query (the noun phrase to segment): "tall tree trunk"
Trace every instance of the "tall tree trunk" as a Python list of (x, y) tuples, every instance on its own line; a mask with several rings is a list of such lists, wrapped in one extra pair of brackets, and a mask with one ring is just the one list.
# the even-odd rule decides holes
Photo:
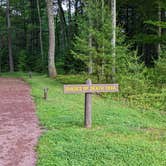
[(9, 0), (7, 0), (6, 3), (7, 4), (6, 9), (7, 24), (8, 36), (8, 44), (9, 58), (9, 62), (10, 72), (14, 72), (14, 65), (13, 60), (12, 49), (12, 45), (11, 32), (11, 28), (10, 13), (10, 5)]
[(79, 0), (75, 0), (74, 7), (75, 11), (74, 15), (75, 13), (74, 17), (75, 29), (74, 28), (75, 34), (76, 36), (78, 32), (78, 31), (77, 16), (78, 18), (78, 4)]
[[(161, 6), (159, 2), (158, 7), (158, 21), (161, 22)], [(160, 56), (161, 48), (160, 41), (158, 44), (158, 58)], [(161, 38), (161, 32), (162, 30), (160, 26), (158, 28), (158, 37)]]
[(116, 0), (111, 0), (111, 5), (112, 19), (112, 47), (113, 51), (112, 56), (113, 60), (112, 69), (112, 81), (115, 82), (116, 68), (115, 69), (116, 57)]
[(72, 31), (72, 27), (71, 29), (72, 23), (72, 19), (70, 18), (72, 18), (71, 14), (72, 16), (71, 11), (71, 0), (68, 0), (68, 44), (70, 49), (71, 44), (70, 40), (71, 42)]
[[(90, 50), (89, 57), (89, 61), (88, 74), (92, 74), (93, 70), (92, 65), (93, 63), (91, 51)], [(89, 47), (91, 50), (92, 46), (92, 36), (90, 32), (89, 37)]]
[(63, 38), (62, 42), (63, 40), (64, 51), (63, 49), (65, 55), (65, 53), (68, 47), (67, 43), (68, 45), (68, 35), (66, 21), (64, 11), (62, 7), (62, 0), (58, 0), (59, 14), (61, 27)]
[[(92, 63), (93, 65), (92, 54), (89, 50), (89, 63), (88, 70), (88, 74), (92, 74), (93, 70)], [(89, 47), (90, 49), (91, 50), (92, 46), (92, 35), (90, 31), (89, 34), (89, 40), (88, 38), (89, 42), (88, 40)], [(92, 24), (91, 15), (89, 11), (88, 10), (89, 20), (89, 26), (91, 30)], [(89, 10), (90, 10), (90, 9), (89, 8)]]
[(43, 47), (42, 32), (42, 23), (40, 9), (39, 0), (37, 0), (37, 6), (38, 14), (39, 24), (39, 28), (40, 34), (39, 32), (40, 44), (40, 49), (42, 58), (42, 62), (44, 60), (44, 56)]
[(46, 0), (47, 6), (48, 19), (49, 33), (49, 45), (48, 60), (48, 67), (49, 77), (51, 77), (52, 78), (57, 76), (57, 74), (55, 66), (55, 32), (54, 21), (53, 6), (53, 0)]

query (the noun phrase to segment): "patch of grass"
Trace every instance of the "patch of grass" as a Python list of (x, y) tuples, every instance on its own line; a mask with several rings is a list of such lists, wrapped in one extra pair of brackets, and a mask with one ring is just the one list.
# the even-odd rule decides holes
[[(23, 77), (32, 85), (32, 95), (36, 103), (37, 110), (37, 114), (44, 129), (37, 148), (38, 156), (38, 160), (37, 165), (40, 166), (105, 166), (166, 166), (166, 122), (165, 115), (161, 115), (159, 111), (145, 111), (127, 107), (129, 106), (117, 101), (113, 101), (109, 98), (102, 98), (93, 94), (93, 125), (92, 129), (84, 129), (83, 125), (84, 121), (84, 94), (63, 94), (63, 83), (84, 83), (86, 79), (79, 76), (60, 76), (56, 79), (50, 79), (45, 76), (35, 75), (30, 79), (26, 76)], [(49, 87), (48, 99), (47, 101), (43, 101), (43, 87)]]

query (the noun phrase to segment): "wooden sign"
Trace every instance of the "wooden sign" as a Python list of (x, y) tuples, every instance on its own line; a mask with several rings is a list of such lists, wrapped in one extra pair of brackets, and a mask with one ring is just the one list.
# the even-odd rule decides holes
[(64, 85), (64, 93), (68, 94), (72, 94), (85, 93), (85, 107), (84, 120), (84, 124), (86, 128), (91, 128), (91, 118), (92, 120), (91, 116), (92, 100), (92, 93), (109, 92), (118, 92), (119, 90), (119, 85), (117, 84), (92, 84), (91, 80), (89, 78), (86, 82), (86, 84), (72, 85)]
[(97, 93), (102, 92), (117, 92), (119, 91), (119, 87), (118, 84), (97, 84), (85, 85), (87, 84), (81, 85), (82, 84), (78, 85), (64, 85), (64, 93), (70, 93), (68, 94), (75, 93), (73, 94), (78, 93), (94, 93), (99, 92)]

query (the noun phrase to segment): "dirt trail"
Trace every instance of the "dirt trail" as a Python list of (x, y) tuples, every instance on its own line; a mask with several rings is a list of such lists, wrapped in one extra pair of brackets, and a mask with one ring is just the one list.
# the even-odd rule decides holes
[(38, 125), (38, 120), (35, 114), (35, 106), (30, 95), (30, 88), (25, 82), (20, 79), (0, 78), (0, 166), (34, 166), (36, 161), (35, 146), (37, 143), (38, 138), (40, 134), (39, 123)]

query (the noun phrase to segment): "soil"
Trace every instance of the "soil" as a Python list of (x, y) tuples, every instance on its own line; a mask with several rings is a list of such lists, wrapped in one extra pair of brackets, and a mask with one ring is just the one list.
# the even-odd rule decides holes
[(30, 95), (30, 89), (29, 85), (24, 82), (24, 81), (20, 79), (6, 78), (0, 78), (0, 166), (34, 166), (36, 162), (36, 158), (35, 147), (37, 143), (39, 136), (41, 132), (39, 127), (39, 123), (37, 117), (35, 113), (35, 106), (31, 96)]

